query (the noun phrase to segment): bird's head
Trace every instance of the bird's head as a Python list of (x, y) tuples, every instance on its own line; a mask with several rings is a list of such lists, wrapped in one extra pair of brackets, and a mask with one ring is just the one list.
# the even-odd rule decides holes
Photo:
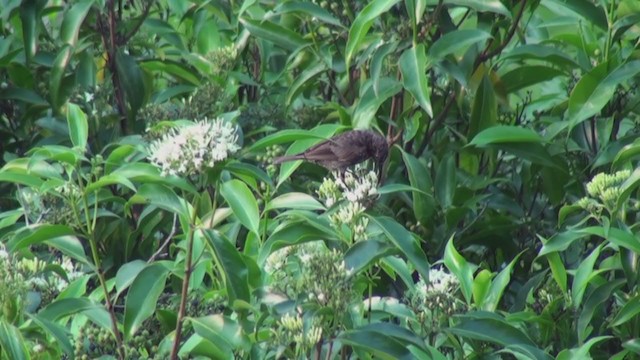
[(389, 146), (385, 138), (381, 136), (376, 136), (374, 141), (372, 142), (371, 147), (373, 158), (375, 162), (376, 167), (378, 171), (382, 171), (382, 169), (387, 158), (389, 153)]

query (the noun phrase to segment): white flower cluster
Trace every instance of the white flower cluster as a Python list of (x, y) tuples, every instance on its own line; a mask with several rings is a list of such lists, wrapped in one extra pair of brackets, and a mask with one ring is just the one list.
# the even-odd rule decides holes
[(199, 172), (206, 168), (211, 168), (218, 162), (223, 160), (239, 150), (236, 128), (230, 123), (226, 122), (220, 117), (212, 121), (206, 119), (189, 125), (173, 128), (161, 139), (156, 141), (149, 146), (149, 160), (155, 165), (161, 168), (162, 176), (175, 175), (191, 175)]
[(449, 293), (453, 291), (458, 287), (459, 283), (457, 278), (453, 275), (446, 272), (441, 269), (432, 269), (429, 273), (429, 283), (426, 283), (422, 277), (416, 285), (418, 292), (426, 297), (431, 293)]
[(351, 202), (360, 202), (370, 197), (377, 195), (377, 191), (378, 177), (376, 171), (370, 171), (360, 178), (356, 178), (354, 174), (349, 172), (344, 175), (344, 179), (337, 177), (336, 180), (337, 184), (342, 188), (343, 196)]
[(346, 200), (346, 203), (342, 204), (329, 217), (332, 226), (337, 229), (341, 229), (344, 224), (351, 230), (353, 241), (359, 241), (367, 239), (366, 229), (368, 225), (368, 218), (362, 216), (366, 208), (370, 205), (373, 198), (378, 195), (377, 189), (378, 181), (378, 177), (376, 171), (368, 171), (365, 167), (357, 166), (353, 173), (349, 172), (345, 173), (343, 177), (333, 174), (333, 178), (325, 178), (323, 182), (318, 190), (318, 194), (325, 204), (325, 206), (330, 207), (340, 200)]

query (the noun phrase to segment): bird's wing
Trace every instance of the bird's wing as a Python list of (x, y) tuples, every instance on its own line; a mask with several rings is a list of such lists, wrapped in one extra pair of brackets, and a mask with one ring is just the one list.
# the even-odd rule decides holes
[(366, 152), (366, 147), (362, 144), (352, 142), (348, 144), (341, 143), (337, 144), (332, 144), (331, 148), (332, 152), (339, 161), (348, 163), (352, 163), (356, 159), (362, 158), (364, 153)]
[(333, 142), (329, 140), (320, 143), (308, 149), (304, 152), (305, 159), (312, 161), (327, 161), (335, 159), (335, 155), (332, 150)]

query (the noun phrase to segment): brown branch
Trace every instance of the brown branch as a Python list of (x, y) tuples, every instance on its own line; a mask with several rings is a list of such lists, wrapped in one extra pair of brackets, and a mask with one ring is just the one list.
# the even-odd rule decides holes
[(489, 49), (493, 42), (490, 42), (480, 56), (476, 60), (474, 68), (476, 68), (481, 63), (493, 57), (502, 52), (514, 36), (524, 12), (526, 6), (527, 0), (523, 0), (522, 5), (506, 36), (500, 44), (493, 50), (489, 52)]
[(447, 115), (451, 107), (455, 101), (456, 93), (452, 92), (447, 99), (445, 104), (442, 110), (438, 115), (431, 123), (430, 127), (422, 140), (417, 152), (415, 153), (417, 157), (418, 156), (423, 153), (426, 147), (431, 140), (435, 133), (443, 122)]
[(137, 32), (140, 28), (149, 15), (151, 7), (152, 7), (152, 3), (150, 3), (146, 5), (148, 6), (144, 6), (143, 14), (141, 15), (140, 19), (132, 29), (124, 36), (123, 40), (123, 44), (128, 42)]

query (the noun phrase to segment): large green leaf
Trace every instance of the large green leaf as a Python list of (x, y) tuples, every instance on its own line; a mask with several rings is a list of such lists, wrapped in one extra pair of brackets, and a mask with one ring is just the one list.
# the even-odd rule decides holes
[(407, 152), (402, 152), (403, 159), (407, 169), (411, 186), (421, 191), (422, 192), (414, 191), (412, 193), (413, 205), (413, 211), (417, 220), (424, 224), (428, 224), (435, 211), (435, 201), (432, 195), (433, 191), (433, 187), (427, 167), (415, 157)]
[(300, 34), (267, 20), (263, 21), (256, 20), (245, 18), (240, 18), (240, 23), (253, 35), (271, 42), (285, 49), (292, 51), (309, 44), (308, 40), (304, 39)]
[(82, 23), (95, 0), (82, 0), (77, 2), (65, 13), (60, 31), (60, 39), (63, 43), (73, 45), (77, 44), (78, 36)]
[(140, 271), (132, 282), (126, 297), (125, 303), (124, 320), (124, 334), (126, 339), (131, 339), (132, 337), (140, 327), (142, 322), (154, 314), (156, 307), (158, 298), (163, 291), (165, 286), (166, 279), (169, 273), (169, 268), (164, 264), (159, 262), (150, 264)]
[(640, 60), (635, 60), (624, 64), (614, 69), (610, 69), (612, 65), (610, 62), (603, 62), (582, 76), (572, 91), (569, 100), (568, 116), (571, 128), (592, 116), (597, 115), (611, 99), (619, 85), (640, 73)]
[(480, 147), (486, 146), (491, 144), (504, 143), (528, 143), (535, 142), (540, 143), (544, 142), (543, 138), (536, 132), (531, 129), (517, 126), (500, 125), (494, 126), (484, 130), (477, 134), (468, 145), (474, 145)]
[(401, 359), (413, 359), (411, 352), (401, 342), (386, 334), (378, 332), (365, 330), (356, 330), (343, 331), (337, 338), (343, 344), (364, 350), (368, 354), (372, 355), (377, 359), (386, 359), (390, 360)]
[(220, 192), (231, 208), (234, 214), (243, 225), (250, 231), (259, 236), (260, 233), (259, 228), (260, 217), (257, 202), (253, 194), (246, 184), (237, 179), (233, 179), (222, 184), (220, 188)]
[(451, 273), (454, 274), (460, 283), (462, 292), (468, 304), (471, 304), (473, 289), (473, 274), (477, 266), (469, 263), (458, 252), (455, 248), (453, 242), (453, 237), (449, 239), (449, 240), (446, 246), (444, 256), (444, 264)]
[(480, 132), (495, 125), (498, 121), (497, 108), (497, 98), (492, 84), (487, 74), (484, 74), (473, 99), (471, 117), (467, 137), (469, 138), (473, 138)]
[(131, 117), (137, 113), (144, 103), (148, 94), (146, 93), (145, 84), (143, 77), (143, 73), (139, 65), (134, 58), (123, 51), (118, 51), (115, 58), (117, 74), (124, 90), (125, 96), (128, 106), (128, 113)]
[(312, 2), (292, 1), (281, 3), (273, 9), (275, 14), (284, 14), (293, 12), (296, 13), (306, 14), (315, 19), (319, 20), (328, 24), (338, 26), (344, 28), (344, 27), (337, 18), (333, 16), (330, 12)]
[(16, 360), (26, 360), (31, 359), (27, 348), (27, 344), (18, 329), (3, 318), (0, 321), (0, 347), (2, 351), (9, 359)]
[(445, 34), (432, 44), (429, 50), (429, 56), (432, 62), (439, 61), (448, 55), (457, 53), (468, 48), (470, 46), (476, 43), (485, 41), (491, 38), (491, 34), (481, 30), (475, 29), (463, 29), (459, 30), (455, 30)]
[(370, 217), (372, 221), (378, 225), (384, 233), (389, 241), (396, 246), (414, 267), (426, 282), (428, 278), (429, 270), (430, 266), (425, 254), (421, 247), (417, 237), (415, 237), (401, 225), (393, 219), (388, 217)]
[(233, 304), (235, 300), (241, 300), (250, 303), (251, 299), (251, 294), (249, 284), (249, 269), (241, 254), (231, 242), (216, 231), (206, 229), (205, 233), (212, 246), (217, 261), (216, 262), (219, 268), (219, 273), (223, 276), (225, 285), (229, 299), (229, 304)]
[(510, 18), (511, 14), (509, 10), (505, 7), (501, 1), (497, 0), (445, 0), (443, 4), (448, 4), (468, 7), (475, 10), (479, 12), (491, 12), (506, 16), (506, 17)]
[(603, 245), (600, 245), (593, 250), (589, 256), (581, 262), (575, 272), (572, 287), (572, 304), (575, 309), (579, 309), (581, 305), (584, 294), (590, 281), (597, 272), (594, 272), (594, 267), (598, 258), (601, 249)]
[(425, 46), (421, 44), (408, 49), (400, 56), (399, 65), (402, 76), (403, 84), (404, 88), (408, 90), (421, 107), (429, 116), (433, 116), (429, 93), (428, 81), (426, 72), (427, 66), (427, 58), (425, 52)]
[(189, 318), (189, 321), (193, 326), (196, 333), (215, 344), (221, 348), (227, 348), (231, 350), (248, 350), (251, 346), (249, 339), (244, 333), (242, 327), (237, 321), (221, 314), (216, 314), (207, 316), (195, 318)]
[(366, 84), (366, 89), (357, 104), (353, 114), (352, 124), (353, 128), (370, 128), (372, 123), (375, 123), (375, 115), (382, 104), (388, 99), (400, 91), (402, 87), (400, 83), (394, 79), (387, 77), (380, 78), (381, 91), (377, 94), (371, 81)]
[(347, 69), (349, 69), (352, 58), (361, 47), (364, 39), (374, 21), (398, 2), (398, 0), (373, 0), (366, 5), (363, 9), (355, 18), (349, 31), (345, 54), (345, 60)]
[(86, 115), (79, 106), (71, 103), (67, 105), (67, 122), (70, 136), (72, 144), (76, 147), (80, 148), (84, 151), (87, 145), (88, 133), (88, 123)]
[(551, 67), (540, 65), (530, 65), (526, 66), (519, 66), (512, 70), (502, 75), (501, 82), (504, 84), (506, 93), (512, 93), (527, 87), (550, 80), (565, 74), (564, 71)]

